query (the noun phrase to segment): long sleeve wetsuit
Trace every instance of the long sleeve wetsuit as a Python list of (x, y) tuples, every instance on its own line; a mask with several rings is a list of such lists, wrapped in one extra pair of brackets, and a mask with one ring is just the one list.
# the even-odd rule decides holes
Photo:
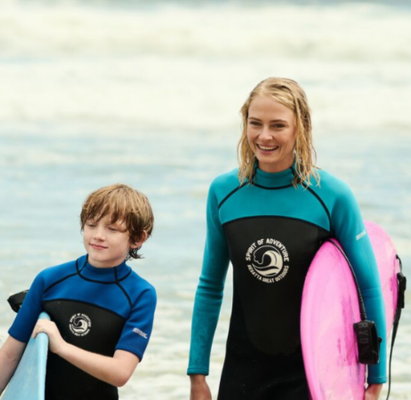
[(258, 396), (280, 376), (302, 373), (304, 368), (302, 358), (300, 340), (300, 306), (304, 281), (309, 266), (315, 254), (324, 240), (333, 236), (340, 242), (351, 262), (360, 285), (368, 317), (376, 322), (378, 334), (383, 339), (379, 364), (369, 366), (368, 383), (382, 383), (386, 381), (385, 315), (379, 276), (375, 258), (357, 202), (347, 185), (326, 172), (320, 170), (320, 186), (315, 183), (308, 187), (292, 184), (295, 171), (292, 167), (280, 173), (266, 173), (257, 168), (253, 183), (240, 185), (237, 169), (216, 178), (210, 188), (207, 206), (207, 233), (202, 272), (196, 294), (193, 316), (190, 355), (188, 374), (208, 374), (211, 347), (220, 311), (226, 274), (230, 261), (233, 267), (233, 303), (224, 366), (220, 386), (220, 399), (225, 400), (221, 392), (229, 388), (231, 398), (252, 400), (277, 398)]

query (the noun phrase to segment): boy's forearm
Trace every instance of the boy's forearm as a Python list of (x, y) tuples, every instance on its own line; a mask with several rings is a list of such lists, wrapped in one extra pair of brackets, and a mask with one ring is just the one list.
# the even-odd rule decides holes
[(0, 395), (1, 395), (8, 384), (18, 364), (18, 362), (14, 362), (10, 360), (7, 356), (4, 355), (1, 349), (0, 350)]
[(58, 350), (56, 354), (80, 369), (98, 379), (117, 387), (120, 387), (125, 385), (133, 373), (139, 362), (139, 358), (133, 354), (126, 351), (118, 350), (115, 353), (113, 357), (105, 356), (87, 351), (72, 345), (65, 342)]
[(20, 342), (13, 338), (9, 336), (5, 343), (0, 349), (0, 394), (4, 391), (15, 371), (23, 353), (26, 345), (25, 343)]
[(117, 387), (123, 386), (131, 376), (139, 362), (139, 358), (135, 355), (129, 352), (121, 350), (117, 350), (113, 357), (105, 356), (82, 349), (67, 342), (63, 339), (55, 323), (44, 319), (39, 319), (33, 331), (33, 337), (36, 337), (39, 333), (43, 332), (47, 334), (49, 338), (49, 350), (90, 375), (100, 380)]

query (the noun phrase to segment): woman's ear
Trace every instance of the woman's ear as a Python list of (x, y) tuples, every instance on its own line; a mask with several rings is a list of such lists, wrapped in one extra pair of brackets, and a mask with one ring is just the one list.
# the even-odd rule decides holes
[(145, 231), (144, 229), (138, 241), (132, 242), (130, 244), (130, 248), (134, 249), (136, 248), (140, 248), (145, 241), (147, 240), (148, 236), (146, 229)]

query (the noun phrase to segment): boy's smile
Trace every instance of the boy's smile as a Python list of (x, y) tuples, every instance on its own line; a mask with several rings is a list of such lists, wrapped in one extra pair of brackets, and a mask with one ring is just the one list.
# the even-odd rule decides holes
[(93, 220), (88, 220), (84, 226), (83, 237), (84, 246), (88, 254), (90, 264), (95, 267), (100, 268), (108, 268), (120, 265), (126, 258), (130, 248), (135, 248), (139, 244), (130, 244), (130, 238), (124, 222), (120, 221), (111, 224), (110, 214), (97, 221)]
[(105, 249), (108, 247), (104, 246), (103, 246), (96, 244), (91, 243), (90, 246), (95, 249), (97, 250), (101, 249)]

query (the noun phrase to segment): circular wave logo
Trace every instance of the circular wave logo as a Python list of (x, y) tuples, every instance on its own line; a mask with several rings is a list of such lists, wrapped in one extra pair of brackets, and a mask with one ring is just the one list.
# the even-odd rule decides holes
[(91, 328), (91, 322), (90, 318), (86, 315), (81, 313), (77, 313), (72, 316), (69, 323), (69, 327), (72, 333), (76, 336), (84, 336), (88, 334)]
[(288, 271), (289, 267), (289, 256), (286, 248), (279, 240), (269, 238), (267, 239), (261, 239), (253, 243), (248, 249), (246, 255), (247, 266), (252, 275), (256, 278), (266, 283), (270, 283), (277, 282), (284, 278)]

